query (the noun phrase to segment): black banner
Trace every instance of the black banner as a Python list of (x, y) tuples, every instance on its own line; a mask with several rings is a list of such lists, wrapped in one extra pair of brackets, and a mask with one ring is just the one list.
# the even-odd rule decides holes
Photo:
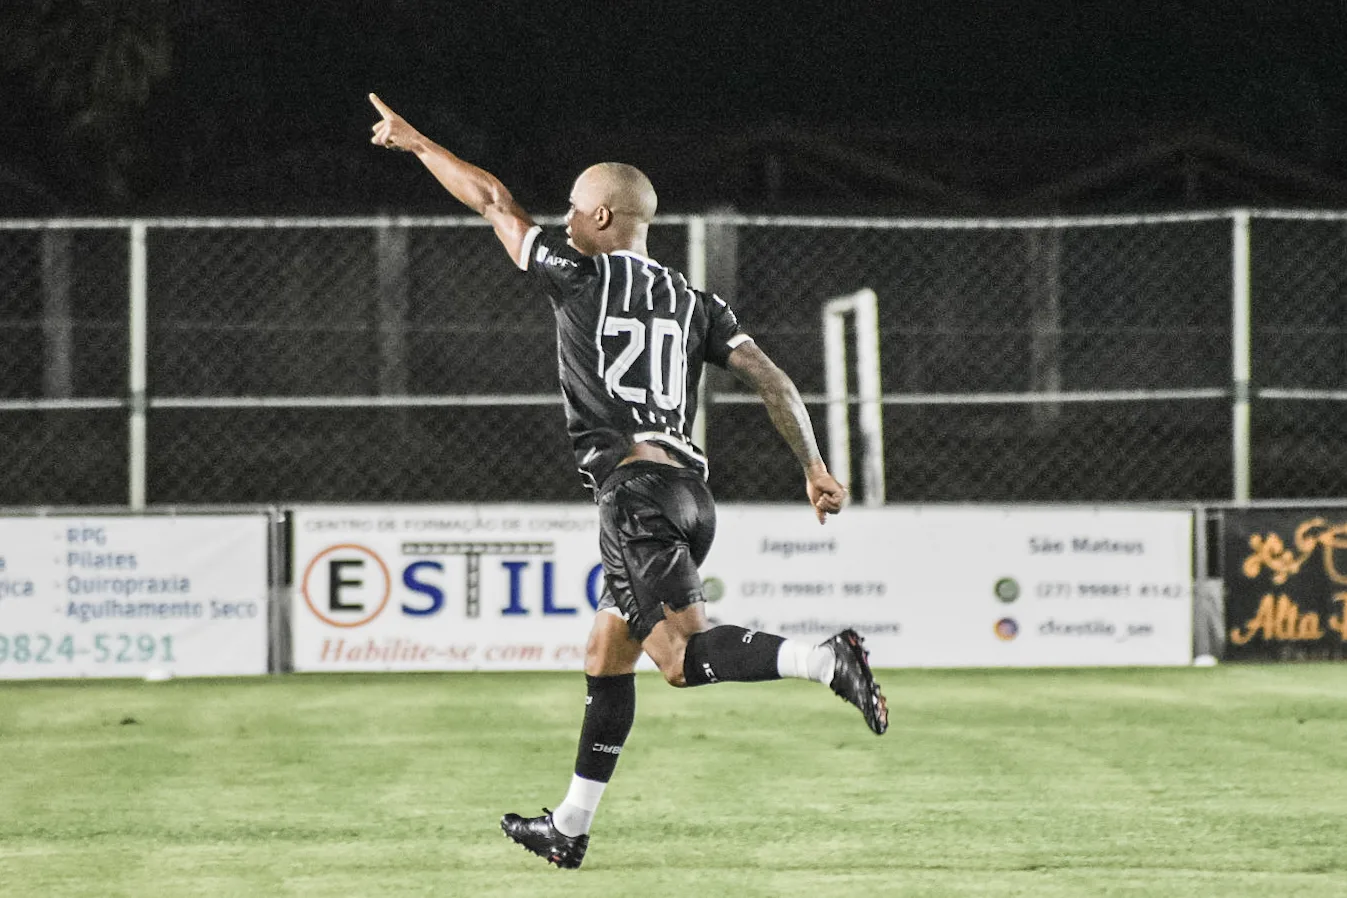
[(1227, 511), (1224, 518), (1223, 575), (1225, 584), (1226, 660), (1279, 660), (1344, 659), (1347, 647), (1347, 509), (1280, 509)]

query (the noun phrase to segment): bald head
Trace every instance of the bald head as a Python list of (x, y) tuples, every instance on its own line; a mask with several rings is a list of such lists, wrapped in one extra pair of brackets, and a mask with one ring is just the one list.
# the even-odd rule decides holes
[(573, 245), (589, 255), (627, 248), (645, 254), (646, 233), (657, 209), (657, 199), (653, 186), (645, 174), (633, 166), (623, 163), (605, 162), (589, 167), (577, 178), (571, 193), (571, 208), (567, 216), (568, 234)]
[(595, 204), (607, 205), (617, 214), (631, 215), (638, 223), (647, 224), (653, 220), (657, 206), (657, 196), (649, 178), (636, 167), (624, 163), (604, 162), (592, 166), (584, 171), (576, 183), (576, 188), (586, 190), (588, 198)]

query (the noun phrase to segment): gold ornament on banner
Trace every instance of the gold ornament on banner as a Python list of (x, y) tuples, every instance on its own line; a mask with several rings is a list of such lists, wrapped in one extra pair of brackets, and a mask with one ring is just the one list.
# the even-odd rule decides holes
[(1347, 585), (1347, 575), (1337, 569), (1334, 551), (1347, 548), (1347, 523), (1331, 525), (1321, 517), (1302, 522), (1296, 529), (1294, 539), (1294, 551), (1287, 548), (1277, 533), (1250, 535), (1249, 542), (1252, 553), (1243, 563), (1243, 572), (1248, 579), (1256, 578), (1265, 567), (1271, 572), (1273, 584), (1284, 584), (1291, 577), (1299, 573), (1304, 563), (1310, 559), (1318, 548), (1322, 547), (1325, 573), (1332, 582)]

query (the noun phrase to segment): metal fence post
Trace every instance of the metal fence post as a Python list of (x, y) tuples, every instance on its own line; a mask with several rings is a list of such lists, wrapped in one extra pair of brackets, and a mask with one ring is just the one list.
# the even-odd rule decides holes
[(1232, 216), (1232, 450), (1234, 501), (1247, 504), (1251, 496), (1250, 401), (1251, 360), (1250, 217), (1248, 210), (1236, 210)]
[(128, 438), (128, 504), (131, 511), (143, 511), (146, 503), (146, 464), (147, 442), (146, 418), (147, 352), (147, 288), (146, 223), (137, 220), (130, 225), (129, 280), (129, 374), (128, 381), (129, 403)]
[(268, 669), (271, 674), (290, 673), (293, 669), (293, 663), (290, 595), (289, 588), (293, 575), (287, 576), (289, 542), (286, 536), (287, 512), (280, 508), (272, 507), (267, 510), (268, 522), (268, 579), (269, 601), (268, 638)]
[(395, 226), (390, 222), (377, 227), (374, 232), (374, 243), (378, 290), (378, 333), (379, 345), (378, 394), (384, 396), (401, 396), (407, 394), (408, 372), (408, 343), (406, 322), (409, 304), (409, 262), (408, 231), (406, 227)]
[(44, 350), (43, 373), (43, 395), (49, 399), (70, 399), (73, 395), (74, 343), (72, 305), (72, 237), (69, 230), (48, 228), (42, 231), (42, 249), (41, 266), (43, 309), (42, 329)]
[[(694, 289), (707, 290), (707, 252), (706, 241), (707, 235), (705, 218), (701, 216), (693, 216), (688, 219), (687, 276), (690, 284)], [(707, 446), (707, 419), (709, 402), (707, 378), (704, 369), (699, 386), (698, 401), (692, 434), (693, 442), (706, 452)]]

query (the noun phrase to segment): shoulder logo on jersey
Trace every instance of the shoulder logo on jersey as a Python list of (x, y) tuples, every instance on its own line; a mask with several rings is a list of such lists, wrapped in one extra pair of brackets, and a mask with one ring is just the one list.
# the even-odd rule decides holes
[(540, 245), (535, 254), (535, 259), (538, 263), (558, 268), (579, 268), (578, 263), (573, 260), (557, 255), (553, 254), (549, 248), (544, 245)]

